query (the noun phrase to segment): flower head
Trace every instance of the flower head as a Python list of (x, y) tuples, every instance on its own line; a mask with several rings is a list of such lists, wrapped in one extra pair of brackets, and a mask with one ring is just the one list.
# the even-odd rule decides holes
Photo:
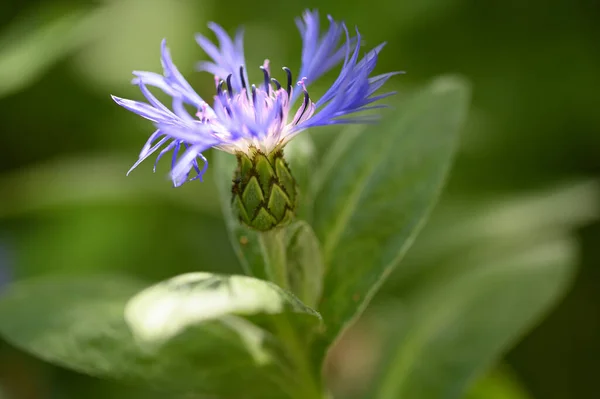
[[(156, 128), (141, 151), (139, 158), (130, 171), (158, 150), (157, 162), (167, 153), (172, 151), (171, 179), (176, 187), (189, 180), (201, 179), (207, 168), (207, 160), (201, 153), (211, 147), (237, 155), (254, 156), (257, 152), (267, 155), (278, 152), (297, 134), (310, 127), (348, 123), (368, 123), (374, 120), (374, 116), (355, 116), (356, 112), (382, 107), (373, 103), (394, 93), (374, 94), (395, 72), (370, 77), (384, 43), (360, 57), (361, 36), (357, 29), (355, 36), (351, 36), (345, 24), (336, 22), (329, 16), (329, 27), (325, 33), (321, 34), (318, 11), (307, 11), (296, 22), (303, 41), (301, 69), (297, 80), (290, 69), (283, 67), (284, 80), (273, 79), (268, 59), (261, 67), (263, 78), (259, 85), (250, 84), (246, 70), (243, 46), (243, 30), (238, 30), (233, 40), (217, 23), (208, 24), (218, 39), (218, 46), (198, 33), (196, 41), (213, 61), (199, 63), (198, 69), (213, 74), (215, 78), (215, 93), (212, 107), (198, 95), (174, 65), (165, 41), (162, 42), (161, 57), (163, 74), (135, 71), (134, 83), (138, 84), (147, 102), (140, 102), (112, 96), (117, 104), (153, 122)], [(340, 63), (342, 64), (338, 77), (321, 98), (315, 102), (310, 98), (307, 86)], [(149, 90), (148, 85), (158, 88), (173, 98), (170, 108), (161, 103)], [(198, 110), (194, 115), (189, 114), (186, 105)], [(299, 98), (299, 106), (293, 106)]]

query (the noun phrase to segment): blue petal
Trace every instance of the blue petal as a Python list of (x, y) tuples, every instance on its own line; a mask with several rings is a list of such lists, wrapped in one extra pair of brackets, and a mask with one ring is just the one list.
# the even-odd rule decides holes
[(145, 151), (143, 150), (140, 155), (139, 159), (135, 163), (129, 170), (126, 175), (128, 175), (138, 166), (146, 159), (155, 152), (167, 142), (170, 138), (167, 136), (165, 136), (157, 143), (153, 146), (149, 148)]
[(374, 93), (386, 83), (391, 77), (399, 74), (403, 74), (403, 72), (390, 72), (392, 73), (381, 74), (369, 79), (369, 95), (373, 94)]
[(185, 98), (187, 102), (199, 108), (204, 102), (202, 99), (194, 90), (179, 71), (173, 62), (166, 44), (166, 39), (163, 39), (161, 46), (161, 61), (163, 68), (166, 84), (173, 90), (174, 90)]
[(166, 147), (159, 153), (155, 161), (153, 169), (153, 172), (156, 172), (156, 170), (158, 163), (163, 156), (174, 148), (179, 142), (178, 140), (174, 140)]
[(192, 123), (183, 123), (183, 121), (179, 121), (179, 123), (175, 123), (157, 124), (157, 127), (164, 133), (175, 139), (192, 144), (207, 144), (209, 147), (214, 145), (221, 144), (221, 141), (211, 134), (211, 129), (209, 125), (203, 124), (195, 121)]
[[(158, 129), (150, 136), (141, 151), (137, 162), (133, 165), (128, 174), (143, 161), (156, 152), (160, 150), (154, 165), (154, 171), (157, 164), (163, 156), (172, 151), (171, 177), (175, 186), (183, 184), (192, 169), (196, 171), (196, 176), (192, 179), (201, 179), (207, 167), (207, 162), (200, 152), (213, 146), (223, 144), (222, 140), (215, 135), (210, 125), (192, 117), (184, 105), (189, 104), (204, 111), (209, 119), (215, 117), (215, 111), (206, 104), (183, 77), (173, 62), (164, 39), (161, 46), (161, 60), (163, 68), (163, 76), (152, 72), (134, 71), (136, 78), (132, 81), (138, 85), (147, 102), (145, 103), (112, 96), (115, 102), (121, 106), (141, 116), (154, 122)], [(172, 110), (156, 98), (154, 94), (149, 90), (148, 86), (156, 87), (172, 97)], [(180, 148), (186, 148), (185, 153), (179, 158)], [(200, 168), (198, 158), (204, 162), (204, 168)], [(222, 36), (222, 32), (217, 29), (218, 34)]]
[(180, 94), (173, 89), (167, 82), (165, 78), (161, 75), (153, 72), (139, 71), (134, 71), (133, 74), (137, 77), (132, 80), (132, 84), (139, 84), (140, 80), (143, 80), (145, 84), (156, 87), (160, 89), (168, 95), (173, 97), (176, 96), (180, 96)]
[[(328, 16), (329, 22), (329, 27), (326, 33), (320, 38), (320, 28), (318, 11), (312, 11), (306, 10), (302, 18), (297, 18), (296, 23), (302, 37), (303, 44), (302, 49), (302, 64), (298, 78), (307, 77), (307, 83), (312, 83), (341, 62), (346, 54), (345, 47), (339, 45), (341, 39), (346, 29), (344, 23), (338, 23)], [(348, 44), (352, 43), (358, 39), (348, 39)], [(300, 92), (296, 91), (293, 96), (294, 100)]]
[(136, 101), (125, 99), (115, 96), (111, 96), (116, 103), (121, 106), (145, 118), (158, 123), (168, 123), (172, 120), (175, 115), (164, 111), (164, 110), (155, 108), (148, 104)]
[[(192, 162), (193, 167), (196, 172), (196, 176), (188, 180), (191, 181), (199, 179), (197, 180), (203, 181), (203, 176), (205, 173), (208, 167), (208, 160), (200, 153), (199, 153), (196, 159), (195, 158)], [(200, 158), (203, 162), (203, 168), (201, 169), (200, 170), (198, 162), (197, 158)], [(187, 150), (189, 147), (187, 144), (185, 146)]]
[(164, 112), (166, 114), (174, 116), (171, 111), (154, 96), (147, 88), (144, 81), (140, 78), (138, 85), (139, 86), (142, 93), (147, 100), (152, 105), (157, 109)]
[[(200, 62), (197, 66), (197, 70), (209, 72), (223, 80), (225, 80), (230, 74), (233, 75), (232, 82), (233, 88), (239, 92), (242, 88), (242, 81), (240, 75), (240, 67), (245, 65), (245, 61), (243, 43), (243, 30), (238, 28), (234, 41), (220, 25), (211, 22), (208, 26), (215, 34), (219, 43), (219, 47), (215, 46), (211, 41), (201, 34), (196, 34), (196, 41), (212, 60), (214, 62)], [(243, 73), (245, 81), (248, 82), (248, 78), (246, 68)]]
[(200, 145), (191, 145), (185, 152), (177, 161), (174, 165), (171, 171), (170, 175), (175, 187), (181, 186), (186, 181), (190, 171), (190, 169), (194, 167), (194, 162), (196, 162), (196, 158), (200, 156), (202, 151), (208, 149)]
[(172, 103), (172, 108), (176, 115), (186, 121), (191, 122), (197, 122), (189, 113), (185, 108), (185, 107), (181, 98), (174, 97)]
[(349, 123), (371, 123), (378, 118), (371, 116), (348, 116), (357, 112), (370, 110), (385, 107), (381, 105), (370, 105), (395, 93), (391, 92), (379, 95), (373, 95), (389, 78), (398, 73), (389, 73), (369, 78), (370, 74), (376, 66), (378, 54), (385, 44), (379, 45), (359, 60), (361, 34), (357, 31), (357, 39), (352, 52), (349, 34), (346, 30), (345, 60), (337, 79), (316, 104), (318, 111), (309, 119), (297, 125), (293, 130), (294, 132), (315, 126)]

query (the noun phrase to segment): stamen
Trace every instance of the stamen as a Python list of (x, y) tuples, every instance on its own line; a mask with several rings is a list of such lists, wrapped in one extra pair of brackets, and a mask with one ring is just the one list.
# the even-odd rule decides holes
[(226, 96), (222, 95), (222, 91), (221, 86), (223, 82), (222, 81), (220, 86), (219, 84), (219, 89), (217, 95), (215, 99), (215, 104), (216, 106), (216, 101), (220, 101), (219, 102), (227, 112), (230, 117), (232, 116), (232, 111), (230, 105), (230, 100)]
[(219, 96), (219, 98), (222, 94), (222, 87), (224, 82), (222, 81), (224, 80), (220, 80), (217, 84), (216, 88), (217, 92), (217, 96)]
[(303, 102), (306, 106), (309, 103), (310, 99), (309, 95), (307, 91), (304, 91), (304, 100)]
[(229, 102), (225, 101), (227, 102), (220, 101), (222, 102), (222, 104), (226, 110), (229, 117), (232, 117), (233, 113), (230, 106)]
[(256, 107), (256, 86), (253, 84), (251, 88), (252, 92), (252, 97), (253, 103)]
[(307, 91), (306, 87), (305, 82), (307, 79), (307, 77), (302, 77), (301, 80), (297, 82), (297, 85), (302, 86), (303, 91), (306, 92), (308, 92)]
[(307, 79), (307, 77), (303, 77), (297, 84), (302, 86), (302, 87), (304, 94), (304, 103), (305, 107), (307, 106), (310, 101), (309, 93), (308, 92), (306, 87), (305, 82)]
[(262, 66), (270, 75), (270, 69), (269, 64), (270, 66), (270, 61), (269, 59), (265, 59), (263, 63), (263, 66)]
[(295, 122), (296, 123), (301, 120), (302, 117), (308, 108), (310, 102), (310, 98), (305, 84), (306, 77), (303, 77), (299, 82), (298, 80), (297, 85), (303, 86), (302, 87), (304, 94), (304, 99), (303, 101), (302, 110)]
[[(259, 68), (263, 71), (264, 77), (264, 84), (267, 95), (269, 94), (270, 86), (270, 79), (268, 67), (262, 66)], [(268, 59), (264, 62), (267, 63)]]
[[(279, 114), (280, 123), (283, 124), (285, 123), (284, 118), (284, 106), (283, 102), (277, 102), (275, 103), (279, 105), (279, 109), (278, 116)], [(282, 97), (282, 93), (279, 91), (277, 91), (275, 95), (276, 99), (277, 100), (281, 98)]]
[(277, 79), (273, 78), (271, 78), (271, 81), (276, 85), (276, 89), (279, 90), (282, 88), (281, 84), (279, 83)]
[(232, 74), (229, 74), (226, 80), (227, 82), (227, 87), (228, 93), (230, 98), (233, 98), (233, 89), (231, 84)]
[(245, 89), (247, 89), (246, 83), (244, 77), (244, 67), (242, 64), (239, 69), (239, 71), (242, 87)]
[(206, 102), (202, 102), (201, 105), (201, 110), (198, 110), (197, 114), (196, 112), (196, 115), (203, 123), (207, 121), (206, 115), (206, 111), (208, 107), (208, 105)]
[(288, 94), (288, 96), (291, 95), (292, 83), (292, 73), (290, 69), (286, 67), (281, 68), (286, 72), (287, 76), (287, 88), (286, 90)]

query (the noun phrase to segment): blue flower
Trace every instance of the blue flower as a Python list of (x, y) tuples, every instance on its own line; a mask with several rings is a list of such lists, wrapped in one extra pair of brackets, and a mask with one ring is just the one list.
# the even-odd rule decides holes
[[(218, 46), (198, 33), (196, 41), (212, 60), (198, 64), (198, 70), (214, 74), (216, 91), (212, 107), (198, 95), (177, 69), (164, 40), (161, 49), (162, 75), (152, 72), (134, 71), (135, 82), (148, 102), (139, 102), (113, 96), (115, 103), (153, 122), (157, 128), (147, 141), (131, 171), (152, 154), (159, 151), (155, 164), (166, 154), (172, 151), (171, 179), (176, 187), (190, 180), (201, 179), (207, 168), (207, 160), (201, 153), (211, 147), (234, 154), (257, 149), (267, 154), (280, 149), (296, 135), (307, 128), (326, 125), (373, 122), (377, 117), (354, 115), (360, 111), (383, 107), (373, 103), (395, 93), (375, 94), (388, 79), (398, 73), (388, 73), (370, 77), (384, 44), (379, 45), (360, 58), (361, 34), (357, 31), (352, 38), (345, 24), (337, 22), (330, 17), (327, 31), (321, 34), (318, 11), (307, 11), (296, 22), (303, 40), (300, 79), (295, 86), (292, 71), (284, 66), (285, 78), (283, 84), (272, 77), (268, 59), (261, 67), (264, 80), (258, 85), (250, 85), (246, 71), (243, 44), (243, 31), (239, 29), (233, 40), (217, 23), (208, 24), (218, 39)], [(341, 63), (342, 67), (336, 80), (317, 102), (312, 102), (306, 86)], [(156, 87), (173, 98), (170, 108), (161, 103), (149, 90), (148, 86)], [(294, 113), (293, 106), (299, 96), (303, 99)], [(186, 105), (198, 111), (194, 116), (190, 114)]]

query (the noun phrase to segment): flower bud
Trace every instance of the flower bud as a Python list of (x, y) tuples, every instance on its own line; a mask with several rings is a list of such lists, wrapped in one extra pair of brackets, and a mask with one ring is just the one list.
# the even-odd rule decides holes
[(250, 148), (248, 153), (237, 152), (236, 155), (238, 164), (234, 174), (232, 190), (232, 207), (242, 224), (259, 231), (267, 231), (280, 226), (285, 226), (293, 219), (296, 206), (297, 196), (296, 182), (292, 175), (288, 165), (284, 159), (282, 150), (278, 149), (267, 155), (256, 148)]

